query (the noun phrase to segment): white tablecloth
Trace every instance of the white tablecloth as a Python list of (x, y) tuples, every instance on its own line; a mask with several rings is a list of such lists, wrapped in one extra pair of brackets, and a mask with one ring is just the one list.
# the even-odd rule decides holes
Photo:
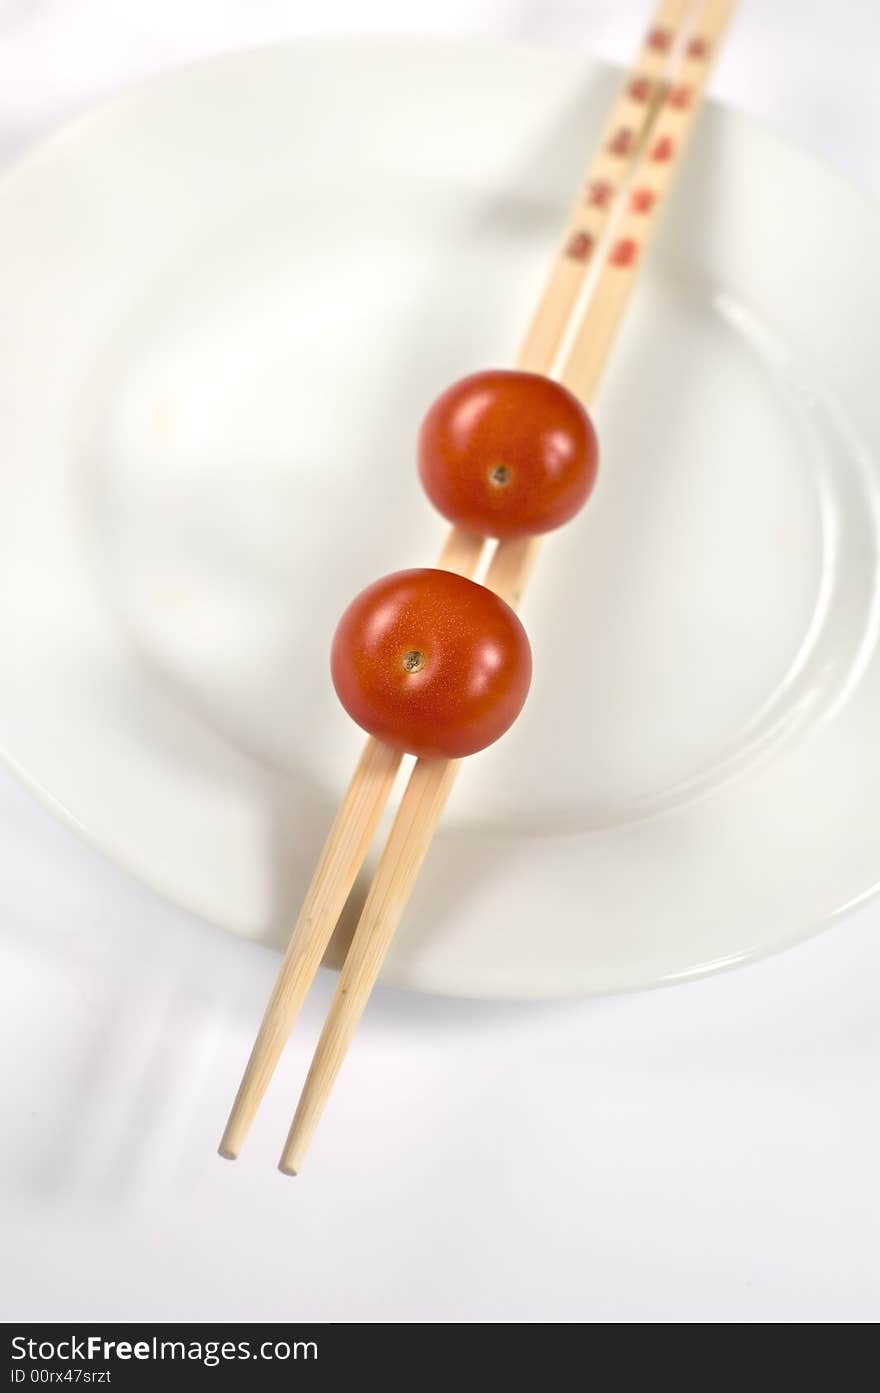
[[(278, 963), (271, 953), (233, 939), (165, 904), (83, 845), (0, 771), (0, 1015), (4, 1028), (0, 1310), (5, 1318), (404, 1321), (860, 1321), (880, 1317), (877, 1076), (880, 1059), (880, 909), (872, 904), (796, 950), (735, 972), (665, 991), (565, 1005), (483, 1005), (377, 992), (300, 1180), (284, 1180), (273, 1168), (333, 980), (323, 973), (241, 1162), (231, 1166), (214, 1155), (227, 1104)], [(0, 158), (7, 160), (64, 116), (139, 76), (211, 52), (312, 32), (490, 32), (579, 46), (628, 62), (648, 8), (647, 0), (372, 0), (368, 8), (348, 0), (199, 0), (10, 0), (0, 7)], [(876, 81), (880, 11), (866, 0), (807, 6), (796, 0), (745, 0), (713, 91), (818, 151), (865, 188), (880, 191), (880, 89)]]

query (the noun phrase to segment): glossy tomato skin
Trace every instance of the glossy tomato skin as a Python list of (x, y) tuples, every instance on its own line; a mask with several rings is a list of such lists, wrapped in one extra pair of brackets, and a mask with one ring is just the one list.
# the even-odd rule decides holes
[(526, 699), (531, 677), (531, 653), (525, 630), (512, 609), (490, 589), (450, 572), (428, 568), (396, 572), (370, 585), (353, 600), (339, 622), (332, 644), (331, 673), (339, 699), (352, 718), (371, 734), (394, 747), (419, 756), (456, 758), (476, 752), (498, 739), (514, 721)]
[(423, 422), (419, 438), (418, 463), (421, 482), (434, 505), (450, 522), (479, 535), (508, 538), (541, 534), (567, 522), (583, 506), (595, 483), (599, 451), (592, 421), (578, 400), (562, 385), (542, 375), (518, 371), (494, 370), (474, 374), (455, 383), (434, 403)]

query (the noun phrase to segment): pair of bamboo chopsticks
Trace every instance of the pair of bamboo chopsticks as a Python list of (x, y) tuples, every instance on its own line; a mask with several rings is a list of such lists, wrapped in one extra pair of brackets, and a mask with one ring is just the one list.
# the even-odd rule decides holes
[[(585, 185), (569, 218), (560, 250), (517, 361), (517, 368), (550, 374), (577, 316), (586, 278), (597, 263), (601, 266), (558, 378), (586, 404), (592, 399), (670, 182), (699, 108), (711, 62), (737, 0), (661, 0), (635, 63), (614, 104)], [(221, 1156), (237, 1157), (374, 836), (402, 759), (399, 752), (369, 737), (329, 833), (299, 915), (221, 1141)], [(283, 1172), (296, 1175), (410, 894), (457, 773), (459, 761), (418, 758), (404, 792), (349, 949), (280, 1162)], [(516, 607), (538, 554), (536, 539), (497, 542), (483, 583)], [(480, 562), (486, 540), (452, 528), (437, 565), (472, 577)]]

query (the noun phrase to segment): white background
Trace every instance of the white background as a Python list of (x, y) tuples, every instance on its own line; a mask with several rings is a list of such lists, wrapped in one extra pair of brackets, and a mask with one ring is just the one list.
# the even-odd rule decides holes
[[(273, 1168), (333, 981), (323, 973), (240, 1163), (229, 1166), (213, 1154), (231, 1095), (276, 969), (276, 957), (173, 910), (81, 844), (0, 771), (0, 1008), (4, 1050), (0, 1306), (4, 1318), (427, 1321), (862, 1321), (880, 1318), (877, 1071), (880, 1060), (880, 908), (871, 905), (794, 951), (713, 979), (625, 998), (535, 1006), (459, 1003), (377, 991), (300, 1179), (283, 1179)], [(649, 8), (643, 0), (476, 0), (283, 3), (279, 0), (0, 0), (0, 158), (7, 160), (68, 114), (141, 75), (211, 52), (310, 32), (487, 32), (575, 45), (627, 63)], [(714, 80), (714, 92), (815, 149), (864, 187), (880, 192), (880, 94), (875, 72), (880, 20), (873, 0), (804, 5), (797, 0), (745, 0)]]

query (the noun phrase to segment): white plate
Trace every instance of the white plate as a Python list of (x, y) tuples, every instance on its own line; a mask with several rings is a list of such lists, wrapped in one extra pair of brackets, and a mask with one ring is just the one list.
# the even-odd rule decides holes
[[(237, 933), (281, 941), (362, 738), (337, 706), (328, 679), (328, 637), (349, 596), (380, 573), (433, 559), (444, 531), (417, 487), (412, 450), (420, 413), (452, 378), (512, 359), (617, 78), (576, 55), (492, 43), (332, 42), (251, 51), (150, 82), (77, 122), (27, 158), (0, 184), (0, 421), (0, 743), (11, 765), (95, 844), (166, 895)], [(873, 890), (880, 876), (878, 585), (877, 210), (817, 162), (738, 117), (714, 108), (704, 113), (596, 406), (602, 449), (600, 484), (583, 518), (547, 543), (524, 613), (536, 653), (533, 695), (517, 728), (465, 770), (385, 971), (386, 981), (427, 991), (521, 997), (616, 990), (678, 979), (772, 950), (812, 931)]]

